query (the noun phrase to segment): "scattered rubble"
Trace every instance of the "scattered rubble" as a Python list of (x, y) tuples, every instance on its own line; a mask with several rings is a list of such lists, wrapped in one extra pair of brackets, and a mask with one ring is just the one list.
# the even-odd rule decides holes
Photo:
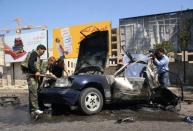
[(20, 103), (20, 99), (16, 96), (1, 96), (0, 99), (0, 105), (3, 106), (10, 104), (12, 105), (16, 105)]

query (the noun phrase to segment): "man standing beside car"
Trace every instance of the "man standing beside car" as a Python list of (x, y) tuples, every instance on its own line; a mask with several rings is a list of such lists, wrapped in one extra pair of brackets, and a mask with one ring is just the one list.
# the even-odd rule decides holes
[(169, 59), (165, 54), (165, 53), (164, 49), (160, 48), (156, 49), (156, 50), (152, 58), (153, 60), (153, 62), (157, 69), (158, 76), (158, 80), (160, 84), (161, 87), (165, 87), (166, 88), (169, 84), (169, 72), (168, 74), (169, 69), (168, 65), (169, 63)]
[(29, 107), (31, 115), (35, 114), (34, 113), (38, 115), (43, 113), (44, 112), (40, 110), (38, 104), (38, 92), (39, 82), (41, 70), (41, 66), (42, 62), (41, 62), (40, 58), (44, 53), (46, 49), (46, 47), (45, 46), (40, 44), (40, 45), (37, 46), (36, 50), (32, 51), (28, 61), (28, 68), (29, 72), (28, 72), (29, 74), (27, 78), (29, 93)]

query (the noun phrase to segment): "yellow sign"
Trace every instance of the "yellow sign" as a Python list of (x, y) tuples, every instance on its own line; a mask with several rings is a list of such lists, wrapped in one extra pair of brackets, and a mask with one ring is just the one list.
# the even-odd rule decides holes
[(61, 46), (64, 50), (68, 52), (68, 54), (64, 56), (66, 56), (66, 58), (77, 58), (78, 56), (79, 49), (79, 45), (80, 41), (84, 39), (85, 37), (86, 36), (98, 30), (103, 31), (108, 31), (109, 35), (109, 54), (111, 51), (110, 52), (111, 48), (111, 23), (108, 21), (103, 21), (105, 22), (100, 22), (89, 24), (78, 25), (67, 27), (61, 28), (57, 28), (53, 30), (53, 53), (54, 57), (59, 58), (59, 55), (60, 57), (62, 52), (61, 50)]

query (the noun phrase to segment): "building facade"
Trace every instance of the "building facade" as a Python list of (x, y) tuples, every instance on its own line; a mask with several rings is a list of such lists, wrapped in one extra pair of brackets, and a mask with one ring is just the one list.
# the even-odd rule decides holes
[[(193, 10), (185, 10), (183, 11), (179, 11), (166, 13), (151, 15), (135, 17), (128, 18), (124, 18), (119, 20), (120, 32), (121, 46), (125, 47), (126, 50), (131, 53), (144, 53), (148, 52), (149, 49), (154, 48), (155, 45), (159, 44), (163, 44), (164, 42), (168, 42), (173, 50), (177, 52), (184, 50), (182, 47), (183, 41), (183, 40), (187, 40), (185, 50), (189, 51), (193, 51)], [(182, 40), (184, 28), (185, 27), (187, 26), (187, 23), (190, 23), (189, 27), (186, 28), (188, 38), (186, 37)]]
[[(158, 47), (164, 48), (167, 52), (170, 59), (170, 71), (178, 74), (180, 79), (185, 83), (192, 85), (193, 84), (192, 80), (193, 74), (192, 76), (193, 64), (192, 66), (193, 58), (193, 8), (188, 10), (184, 10), (180, 11), (149, 15), (136, 17), (124, 18), (119, 20), (120, 36), (121, 47), (123, 47), (127, 53), (128, 52), (132, 54), (144, 54), (149, 53), (149, 50)], [(175, 83), (175, 82), (170, 80), (170, 82)]]
[(66, 59), (64, 60), (65, 64), (65, 71), (66, 71), (64, 75), (69, 75), (67, 76), (72, 75), (73, 75), (76, 67), (77, 59), (78, 58), (68, 58), (70, 59)]
[(116, 66), (122, 62), (122, 56), (123, 54), (121, 53), (120, 38), (119, 28), (113, 28), (111, 31), (111, 54), (110, 52), (111, 56), (109, 56), (109, 61), (108, 59), (109, 63), (109, 66)]

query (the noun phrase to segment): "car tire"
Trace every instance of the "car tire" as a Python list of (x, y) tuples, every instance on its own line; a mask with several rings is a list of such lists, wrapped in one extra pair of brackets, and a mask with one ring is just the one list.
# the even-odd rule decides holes
[(98, 89), (90, 87), (91, 88), (87, 88), (82, 91), (81, 92), (79, 99), (79, 104), (80, 108), (84, 114), (89, 115), (95, 114), (101, 111), (101, 110), (103, 106), (103, 97), (101, 93)]

